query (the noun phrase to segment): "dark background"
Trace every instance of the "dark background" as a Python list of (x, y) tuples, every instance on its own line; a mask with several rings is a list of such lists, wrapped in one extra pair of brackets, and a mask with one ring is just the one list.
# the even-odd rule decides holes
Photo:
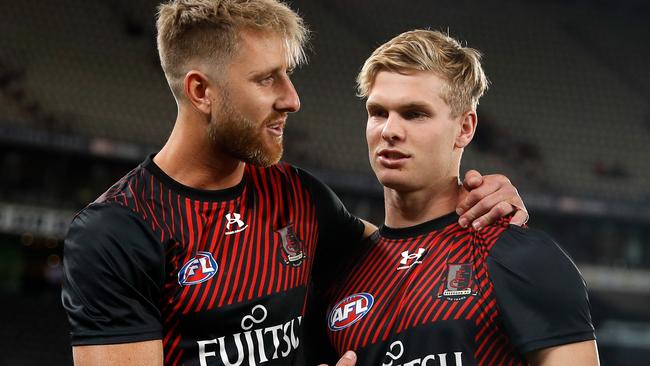
[[(531, 213), (531, 225), (549, 231), (575, 259), (589, 285), (602, 365), (647, 365), (650, 354), (650, 105), (649, 7), (642, 1), (534, 1), (383, 1), (291, 1), (313, 30), (310, 64), (293, 74), (303, 110), (289, 118), (285, 160), (307, 168), (334, 187), (352, 212), (380, 224), (383, 218), (382, 193), (369, 168), (364, 138), (365, 110), (354, 89), (354, 79), (363, 61), (374, 48), (398, 33), (415, 28), (441, 29), (484, 53), (484, 67), (492, 85), (479, 106), (479, 128), (474, 141), (464, 155), (463, 169), (475, 168), (484, 173), (505, 173), (519, 189)], [(155, 45), (154, 12), (156, 1), (61, 0), (3, 2), (0, 14), (0, 305), (0, 365), (70, 365), (71, 361), (67, 322), (59, 301), (63, 236), (72, 215), (166, 141), (175, 117), (175, 105), (159, 66)]]

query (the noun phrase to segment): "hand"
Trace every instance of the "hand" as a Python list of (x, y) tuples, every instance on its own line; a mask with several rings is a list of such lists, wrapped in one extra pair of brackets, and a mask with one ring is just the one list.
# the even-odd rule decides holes
[(472, 227), (477, 230), (487, 225), (494, 223), (500, 218), (508, 215), (516, 211), (510, 222), (513, 225), (521, 226), (527, 222), (529, 216), (524, 204), (516, 189), (509, 180), (508, 178), (500, 174), (483, 176), (475, 170), (471, 170), (466, 173), (463, 183), (463, 192), (460, 203), (457, 207), (456, 211), (460, 216), (459, 223), (462, 227), (466, 227), (471, 223)]
[[(337, 363), (336, 366), (354, 366), (356, 363), (357, 358), (355, 353), (352, 351), (347, 351)], [(322, 364), (318, 366), (327, 366), (326, 364)]]

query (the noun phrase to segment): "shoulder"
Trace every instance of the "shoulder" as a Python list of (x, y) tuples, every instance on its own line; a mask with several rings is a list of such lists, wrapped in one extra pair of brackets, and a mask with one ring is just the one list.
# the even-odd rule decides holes
[(586, 284), (577, 267), (567, 253), (549, 236), (542, 231), (511, 226), (504, 230), (490, 251), (487, 259), (488, 275), (494, 287), (495, 297), (500, 309), (501, 319), (515, 347), (523, 353), (538, 349), (585, 340), (594, 339), (594, 329), (591, 321), (590, 308)]
[(520, 272), (545, 276), (549, 275), (548, 269), (552, 267), (557, 269), (561, 268), (579, 275), (576, 265), (565, 251), (558, 245), (554, 239), (544, 232), (539, 230), (510, 225), (507, 229), (503, 231), (491, 249), (488, 259), (514, 272)]
[(146, 229), (146, 223), (139, 215), (128, 207), (112, 202), (103, 202), (101, 203), (92, 203), (77, 213), (71, 223), (67, 236), (85, 233), (89, 234), (102, 235), (112, 234), (117, 235), (122, 235), (132, 229)]
[[(95, 258), (104, 260), (108, 257), (114, 257), (129, 260), (139, 260), (160, 262), (163, 256), (161, 245), (148, 224), (136, 213), (127, 207), (114, 203), (93, 203), (82, 210), (74, 217), (64, 241), (64, 257), (72, 260), (78, 258), (83, 263), (89, 263), (89, 259)], [(140, 258), (143, 254), (148, 258)]]
[(71, 325), (72, 345), (123, 343), (161, 338), (160, 314), (157, 307), (159, 296), (165, 277), (163, 247), (140, 217), (127, 208), (116, 204), (96, 203), (88, 206), (75, 217), (64, 241), (62, 301)]
[(143, 164), (139, 165), (130, 171), (116, 182), (97, 198), (93, 203), (119, 202), (127, 202), (127, 198), (132, 198), (134, 194), (133, 186), (137, 186), (138, 177), (141, 177), (144, 173)]

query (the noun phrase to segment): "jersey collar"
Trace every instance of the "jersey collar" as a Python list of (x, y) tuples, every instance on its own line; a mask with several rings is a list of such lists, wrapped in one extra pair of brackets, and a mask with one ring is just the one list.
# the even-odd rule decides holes
[(447, 214), (413, 226), (401, 228), (392, 228), (385, 225), (380, 226), (379, 230), (379, 234), (383, 237), (394, 239), (413, 237), (428, 233), (437, 230), (439, 230), (458, 221), (459, 217), (455, 212), (452, 212)]

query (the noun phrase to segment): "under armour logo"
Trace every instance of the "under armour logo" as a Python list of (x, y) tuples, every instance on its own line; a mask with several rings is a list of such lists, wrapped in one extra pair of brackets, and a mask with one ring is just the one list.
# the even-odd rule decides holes
[[(229, 230), (225, 232), (225, 235), (229, 235), (240, 232), (246, 229), (248, 226), (245, 222), (241, 220), (241, 215), (238, 213), (229, 213), (225, 215), (226, 221), (227, 219), (226, 229)], [(234, 224), (237, 224), (237, 228), (231, 230), (231, 226)]]
[(402, 258), (400, 261), (401, 266), (397, 268), (397, 270), (408, 269), (414, 265), (422, 263), (419, 259), (422, 257), (425, 252), (425, 248), (419, 248), (417, 252), (410, 254), (408, 250), (401, 253)]

